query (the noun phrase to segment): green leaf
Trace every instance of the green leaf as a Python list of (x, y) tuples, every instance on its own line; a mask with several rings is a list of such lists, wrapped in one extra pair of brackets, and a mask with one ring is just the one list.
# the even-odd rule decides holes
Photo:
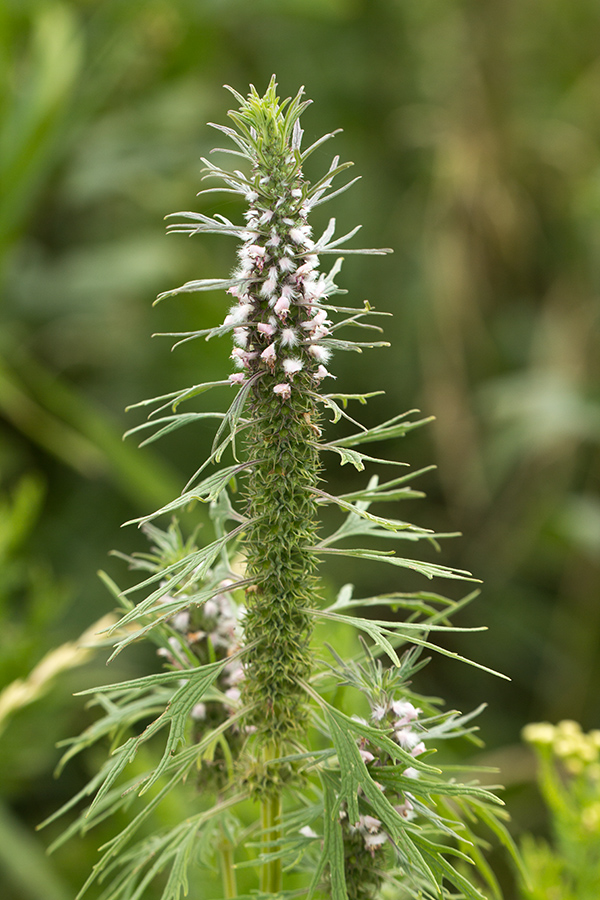
[[(340, 770), (341, 781), (333, 810), (334, 814), (339, 814), (341, 804), (345, 802), (350, 825), (358, 822), (360, 816), (358, 801), (359, 792), (368, 799), (376, 814), (380, 818), (393, 841), (397, 844), (408, 865), (423, 877), (435, 883), (430, 869), (412, 837), (413, 828), (397, 811), (371, 777), (364, 762), (361, 757), (356, 740), (352, 735), (356, 733), (356, 724), (349, 718), (323, 701), (322, 706), (330, 728), (332, 740), (336, 749)], [(419, 761), (409, 756), (412, 767)]]
[(185, 584), (187, 577), (193, 574), (195, 581), (200, 581), (204, 578), (223, 548), (243, 531), (247, 523), (239, 526), (232, 531), (217, 539), (205, 547), (189, 553), (184, 557), (156, 572), (136, 585), (121, 592), (118, 596), (127, 598), (128, 594), (142, 590), (159, 581), (159, 587), (114, 626), (114, 631), (129, 621), (150, 609), (161, 598), (169, 595), (171, 591), (176, 593), (180, 584)]
[(382, 529), (394, 532), (409, 531), (414, 536), (426, 537), (431, 538), (433, 534), (430, 530), (421, 528), (400, 520), (395, 520), (375, 515), (367, 511), (368, 503), (363, 504), (361, 503), (353, 504), (339, 497), (337, 497), (317, 488), (310, 487), (309, 490), (326, 503), (332, 503), (336, 505), (340, 508), (350, 513), (352, 517), (356, 517), (364, 519)]
[(381, 501), (392, 501), (405, 499), (420, 498), (426, 496), (423, 492), (404, 487), (400, 489), (399, 485), (402, 485), (427, 472), (435, 470), (436, 466), (428, 466), (381, 484), (379, 482), (378, 476), (372, 476), (366, 489), (340, 495), (340, 499), (352, 502), (359, 500), (374, 502)]
[[(435, 649), (444, 655), (445, 651), (426, 641), (414, 637), (420, 632), (438, 631), (451, 632), (470, 632), (486, 630), (485, 627), (463, 627), (440, 625), (433, 625), (427, 622), (421, 623), (410, 623), (404, 622), (396, 623), (384, 620), (375, 620), (336, 614), (329, 610), (306, 610), (316, 618), (336, 621), (342, 624), (348, 624), (355, 628), (368, 634), (373, 640), (389, 657), (396, 666), (400, 666), (400, 660), (392, 644), (387, 640), (386, 635), (402, 636), (407, 640), (429, 648)], [(453, 654), (453, 658), (460, 658)], [(464, 658), (464, 662), (470, 662)]]
[(412, 422), (401, 422), (405, 417), (414, 413), (419, 412), (418, 410), (411, 410), (407, 412), (394, 417), (379, 425), (356, 434), (341, 438), (334, 441), (330, 442), (329, 447), (349, 447), (368, 442), (390, 439), (403, 436), (409, 432), (417, 428), (434, 420), (434, 417), (429, 417)]
[(384, 552), (365, 549), (338, 549), (319, 544), (311, 549), (318, 554), (329, 554), (373, 560), (404, 568), (408, 568), (426, 576), (429, 580), (438, 577), (470, 581), (478, 581), (467, 571), (395, 556), (393, 551)]
[(179, 404), (185, 400), (190, 399), (203, 393), (215, 387), (230, 385), (229, 380), (221, 380), (219, 381), (204, 383), (156, 397), (137, 402), (128, 406), (126, 411), (143, 407), (149, 406), (153, 404), (165, 401), (161, 406), (151, 412), (149, 416), (153, 416), (162, 410), (171, 407), (174, 411)]
[(142, 524), (164, 514), (168, 514), (197, 500), (205, 503), (215, 501), (219, 495), (241, 471), (248, 469), (257, 464), (258, 460), (251, 460), (223, 468), (202, 481), (191, 490), (183, 493), (176, 499), (150, 514), (125, 522), (124, 526), (132, 524)]
[(349, 462), (359, 471), (364, 471), (364, 461), (372, 462), (380, 464), (404, 466), (408, 464), (399, 461), (375, 458), (359, 452), (334, 443), (321, 443), (317, 445), (320, 449), (330, 450), (337, 453), (341, 458), (341, 464), (342, 466)]
[(132, 435), (141, 431), (159, 426), (163, 423), (167, 423), (160, 428), (153, 434), (142, 441), (138, 446), (142, 447), (154, 442), (162, 437), (183, 426), (202, 419), (211, 418), (222, 419), (225, 414), (220, 412), (207, 412), (205, 413), (198, 413), (176, 414), (172, 416), (163, 417), (145, 422), (127, 431), (124, 435), (124, 439)]
[(324, 832), (322, 852), (307, 894), (307, 900), (312, 900), (326, 866), (330, 869), (331, 891), (332, 900), (347, 900), (342, 829), (339, 819), (339, 808), (336, 802), (335, 784), (328, 773), (324, 769), (320, 774), (324, 798)]
[(386, 391), (374, 391), (361, 394), (348, 394), (340, 393), (321, 395), (319, 396), (327, 396), (328, 399), (333, 400), (340, 399), (344, 408), (347, 408), (348, 400), (358, 400), (361, 405), (366, 405), (368, 399), (374, 396), (384, 395)]

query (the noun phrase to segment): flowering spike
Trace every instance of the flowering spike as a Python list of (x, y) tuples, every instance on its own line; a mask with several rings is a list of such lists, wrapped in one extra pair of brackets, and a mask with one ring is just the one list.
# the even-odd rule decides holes
[[(386, 877), (393, 894), (482, 896), (452, 863), (454, 849), (443, 849), (454, 836), (460, 849), (481, 844), (468, 825), (479, 809), (498, 834), (503, 828), (494, 818), (495, 796), (473, 784), (446, 783), (440, 770), (428, 762), (436, 741), (469, 733), (472, 714), (440, 713), (435, 702), (411, 692), (423, 648), (464, 659), (431, 643), (432, 632), (452, 630), (450, 615), (474, 596), (455, 602), (433, 594), (389, 594), (355, 602), (347, 585), (332, 606), (322, 610), (316, 570), (324, 554), (339, 554), (411, 570), (424, 576), (469, 580), (469, 573), (383, 551), (346, 546), (355, 536), (435, 543), (440, 536), (403, 520), (370, 513), (370, 504), (419, 496), (404, 485), (409, 475), (380, 484), (375, 475), (364, 489), (337, 498), (320, 488), (322, 451), (333, 451), (361, 472), (369, 463), (397, 464), (353, 449), (362, 443), (399, 437), (424, 422), (399, 415), (368, 429), (345, 412), (349, 399), (365, 403), (372, 394), (320, 394), (333, 352), (386, 345), (337, 339), (337, 330), (377, 314), (367, 301), (361, 309), (334, 306), (341, 257), (326, 273), (320, 270), (321, 255), (335, 253), (359, 228), (334, 239), (335, 218), (315, 241), (308, 219), (312, 208), (348, 187), (331, 192), (334, 178), (348, 166), (336, 157), (324, 176), (311, 186), (302, 169), (303, 161), (335, 131), (303, 150), (300, 116), (308, 104), (301, 88), (294, 98), (280, 101), (274, 75), (262, 98), (252, 85), (246, 98), (229, 87), (240, 108), (228, 113), (237, 128), (216, 126), (232, 143), (245, 171), (224, 169), (205, 159), (203, 177), (221, 181), (220, 189), (241, 195), (248, 205), (243, 224), (188, 210), (168, 231), (225, 234), (240, 240), (236, 267), (228, 279), (197, 279), (159, 296), (222, 289), (230, 296), (223, 321), (211, 328), (177, 336), (179, 342), (230, 335), (233, 370), (229, 378), (166, 394), (138, 405), (155, 407), (147, 423), (131, 430), (156, 429), (146, 443), (190, 421), (212, 417), (218, 420), (212, 451), (176, 500), (138, 520), (152, 543), (152, 553), (125, 558), (130, 565), (147, 571), (141, 583), (122, 593), (105, 578), (124, 611), (115, 653), (142, 636), (155, 640), (168, 671), (96, 690), (106, 714), (93, 734), (126, 734), (142, 719), (146, 725), (136, 737), (126, 738), (85, 793), (100, 789), (78, 828), (84, 830), (130, 802), (133, 792), (114, 787), (140, 747), (167, 723), (170, 728), (160, 761), (149, 774), (133, 779), (142, 794), (166, 774), (168, 778), (152, 803), (195, 770), (212, 798), (168, 833), (147, 837), (115, 858), (136, 829), (132, 823), (108, 845), (88, 884), (123, 865), (106, 894), (140, 897), (154, 875), (173, 861), (163, 897), (171, 900), (187, 890), (187, 862), (217, 846), (227, 898), (236, 897), (233, 841), (237, 832), (255, 836), (256, 830), (232, 826), (232, 809), (239, 801), (261, 800), (260, 896), (284, 897), (283, 869), (309, 846), (320, 848), (310, 863), (315, 873), (308, 894), (332, 892), (337, 900), (373, 900)], [(366, 634), (361, 663), (341, 660), (330, 647), (335, 663), (328, 671), (354, 700), (361, 693), (371, 708), (370, 720), (343, 713), (317, 692), (324, 666), (313, 658), (310, 641), (314, 625), (321, 622)], [(176, 522), (165, 533), (149, 523), (157, 516), (176, 513), (196, 502), (209, 504), (216, 539), (202, 547), (183, 539)], [(216, 387), (232, 385), (233, 401), (225, 413), (179, 412), (180, 405)], [(354, 617), (353, 606), (381, 605), (406, 612), (406, 621)], [(356, 430), (332, 441), (322, 438), (322, 407)], [(331, 504), (344, 519), (328, 535), (320, 535), (319, 511)], [(286, 824), (283, 798), (292, 803), (299, 783), (305, 792)], [(312, 750), (307, 738), (311, 713), (320, 741)], [(201, 854), (191, 852), (199, 830), (208, 827)], [(206, 474), (231, 449), (234, 462)], [(90, 728), (68, 753), (90, 744)], [(135, 607), (128, 597), (137, 589), (147, 593)], [(485, 879), (490, 873), (478, 850), (475, 858)], [(384, 667), (374, 653), (385, 655), (392, 665)], [(387, 253), (378, 249), (346, 251), (353, 253)]]

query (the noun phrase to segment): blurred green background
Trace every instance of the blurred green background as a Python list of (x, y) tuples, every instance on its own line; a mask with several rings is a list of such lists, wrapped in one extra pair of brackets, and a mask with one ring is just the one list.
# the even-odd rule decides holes
[[(95, 573), (102, 566), (121, 584), (128, 576), (107, 552), (143, 549), (140, 534), (119, 524), (172, 498), (203, 459), (211, 440), (209, 428), (181, 432), (143, 451), (120, 435), (141, 420), (123, 411), (127, 403), (229, 373), (228, 350), (222, 342), (189, 343), (171, 355), (167, 338), (150, 340), (151, 333), (208, 327), (223, 317), (224, 297), (200, 293), (150, 306), (155, 294), (191, 278), (223, 275), (233, 266), (234, 245), (224, 239), (165, 237), (162, 218), (173, 210), (197, 208), (240, 218), (237, 202), (198, 200), (200, 161), (217, 140), (207, 121), (223, 122), (231, 103), (224, 82), (245, 93), (250, 81), (261, 91), (276, 72), (282, 97), (294, 94), (302, 83), (315, 104), (303, 116), (306, 143), (337, 127), (344, 132), (311, 158), (312, 174), (326, 170), (333, 152), (354, 161), (362, 180), (319, 217), (336, 216), (345, 230), (362, 221), (361, 246), (393, 246), (392, 258), (348, 258), (340, 280), (357, 306), (366, 298), (395, 316), (386, 323), (392, 348), (336, 360), (335, 370), (346, 391), (387, 389), (363, 414), (367, 425), (414, 406), (437, 420), (386, 451), (419, 466), (438, 464), (419, 484), (429, 495), (406, 513), (421, 525), (464, 534), (443, 547), (442, 561), (470, 569), (485, 582), (484, 592), (459, 624), (487, 624), (490, 630), (451, 645), (510, 675), (510, 684), (447, 661), (430, 665), (421, 686), (465, 710), (489, 700), (482, 722), (488, 761), (500, 763), (517, 833), (544, 825), (525, 785), (532, 774), (528, 755), (519, 748), (519, 730), (529, 720), (575, 718), (588, 730), (600, 724), (600, 501), (598, 496), (600, 423), (598, 328), (600, 259), (600, 11), (597, 0), (98, 0), (5, 0), (0, 7), (1, 85), (0, 148), (0, 688), (26, 677), (51, 649), (74, 639), (113, 606)], [(76, 764), (55, 782), (56, 741), (80, 729), (88, 715), (71, 692), (108, 679), (101, 654), (91, 663), (49, 677), (24, 700), (0, 712), (0, 894), (10, 900), (69, 900), (95, 860), (96, 834), (46, 861), (42, 851), (50, 836), (33, 826), (85, 782), (95, 759)], [(330, 578), (356, 581), (358, 594), (423, 586), (348, 566)], [(155, 665), (142, 651), (116, 663), (111, 678)], [(330, 478), (341, 485), (352, 473), (332, 467)]]

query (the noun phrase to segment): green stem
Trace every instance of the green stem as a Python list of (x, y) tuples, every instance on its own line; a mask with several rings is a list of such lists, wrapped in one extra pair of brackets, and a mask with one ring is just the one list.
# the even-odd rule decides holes
[(237, 890), (236, 875), (234, 864), (234, 858), (233, 847), (230, 841), (224, 836), (218, 852), (222, 879), (224, 900), (233, 900), (238, 894)]
[[(273, 790), (261, 803), (262, 848), (265, 855), (270, 855), (278, 848), (274, 845), (282, 836), (282, 797), (281, 790)], [(282, 888), (282, 867), (281, 858), (267, 860), (262, 864), (260, 878), (260, 887), (262, 892), (274, 894), (279, 893)], [(279, 756), (279, 746), (274, 743), (265, 748), (263, 758), (266, 764)]]

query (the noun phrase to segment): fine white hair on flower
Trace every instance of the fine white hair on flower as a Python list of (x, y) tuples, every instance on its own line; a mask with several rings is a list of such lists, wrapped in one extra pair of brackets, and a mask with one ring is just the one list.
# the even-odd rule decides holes
[(246, 363), (246, 354), (244, 349), (237, 347), (235, 347), (230, 355), (233, 360), (235, 365), (239, 368), (243, 368)]
[(325, 281), (322, 277), (317, 280), (307, 281), (304, 286), (304, 293), (305, 299), (311, 302), (326, 298), (326, 292)]
[(283, 368), (286, 374), (292, 376), (297, 373), (303, 369), (303, 362), (299, 359), (285, 359), (283, 362)]
[(310, 231), (310, 225), (302, 225), (290, 228), (289, 235), (290, 239), (295, 243), (305, 245), (309, 237)]
[(296, 268), (295, 262), (291, 258), (287, 257), (282, 257), (279, 261), (279, 267), (282, 272), (294, 272)]
[(238, 327), (240, 328), (234, 328), (233, 333), (233, 339), (236, 344), (240, 347), (245, 348), (248, 342), (248, 328)]
[(252, 259), (263, 259), (267, 251), (265, 247), (261, 247), (260, 244), (250, 244), (250, 247), (242, 247), (242, 251), (245, 250), (246, 254)]
[(284, 346), (295, 346), (298, 342), (298, 336), (296, 332), (293, 328), (283, 328), (280, 335), (281, 344)]
[(241, 304), (230, 307), (229, 313), (224, 320), (224, 325), (234, 324), (234, 325), (246, 323), (247, 319), (253, 308), (251, 304)]
[(320, 363), (326, 363), (329, 359), (331, 355), (330, 350), (326, 348), (321, 345), (315, 344), (311, 344), (308, 349), (310, 354)]
[[(387, 713), (387, 706), (378, 704), (373, 707), (372, 712), (372, 718), (376, 721), (381, 721)], [(323, 366), (318, 368), (324, 368)], [(318, 369), (317, 372), (318, 375)]]
[(260, 289), (261, 296), (268, 298), (272, 298), (277, 289), (277, 274), (275, 268), (270, 268), (268, 277), (263, 283)]

